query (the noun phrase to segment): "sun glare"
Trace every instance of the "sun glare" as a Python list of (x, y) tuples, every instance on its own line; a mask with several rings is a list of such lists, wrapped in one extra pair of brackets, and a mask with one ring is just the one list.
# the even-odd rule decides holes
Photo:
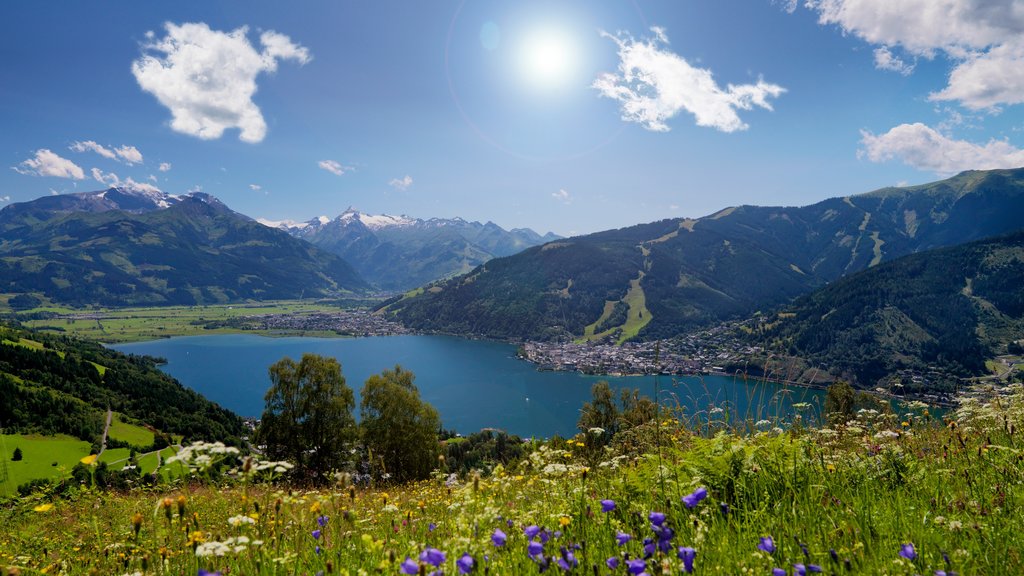
[(535, 87), (547, 89), (562, 86), (571, 78), (578, 60), (577, 50), (571, 37), (563, 31), (555, 29), (539, 29), (525, 36), (519, 48), (521, 70), (526, 79)]

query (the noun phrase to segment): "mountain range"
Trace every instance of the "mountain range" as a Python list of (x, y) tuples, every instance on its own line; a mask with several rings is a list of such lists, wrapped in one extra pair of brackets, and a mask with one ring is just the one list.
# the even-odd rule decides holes
[(470, 272), (389, 301), (380, 309), (416, 329), (505, 338), (531, 339), (669, 337), (693, 327), (731, 318), (738, 318), (788, 302), (845, 276), (908, 254), (959, 244), (1020, 229), (1024, 204), (1024, 169), (965, 172), (943, 181), (912, 187), (891, 187), (860, 195), (833, 198), (804, 207), (735, 206), (699, 219), (671, 219), (551, 242), (508, 257), (491, 260)]
[(365, 292), (370, 286), (341, 258), (238, 213), (208, 194), (198, 193), (176, 196), (156, 191), (127, 188), (112, 188), (100, 191), (48, 196), (30, 202), (13, 204), (0, 211), (0, 290), (10, 293), (42, 293), (57, 302), (76, 305), (141, 305), (196, 304), (255, 299), (279, 299)]
[(406, 291), (437, 280), (468, 272), (492, 258), (512, 255), (524, 249), (560, 238), (551, 233), (542, 236), (530, 229), (504, 229), (490, 221), (484, 224), (459, 218), (448, 219), (434, 218), (424, 220), (407, 216), (369, 215), (350, 208), (332, 220), (323, 216), (302, 223), (261, 220), (264, 224), (282, 229), (295, 236), (342, 257), (368, 282), (385, 291)]

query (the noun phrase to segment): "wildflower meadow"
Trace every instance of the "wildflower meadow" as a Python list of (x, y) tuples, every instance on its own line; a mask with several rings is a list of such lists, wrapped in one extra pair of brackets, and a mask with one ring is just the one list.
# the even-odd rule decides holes
[(777, 427), (769, 423), (696, 431), (682, 420), (665, 414), (649, 427), (654, 439), (641, 451), (589, 447), (585, 433), (563, 442), (531, 442), (525, 458), (460, 476), (446, 471), (443, 459), (431, 479), (396, 486), (339, 472), (331, 487), (307, 489), (287, 480), (287, 462), (264, 462), (218, 444), (195, 444), (166, 465), (181, 468), (176, 481), (121, 493), (83, 487), (57, 498), (43, 491), (0, 508), (0, 565), (9, 574), (360, 574), (648, 574), (862, 574), (923, 575), (1024, 573), (1023, 455), (1017, 433), (1024, 419), (1024, 388), (1018, 385), (965, 397), (959, 409), (938, 420), (919, 407), (891, 415), (863, 409), (850, 421), (823, 428)]

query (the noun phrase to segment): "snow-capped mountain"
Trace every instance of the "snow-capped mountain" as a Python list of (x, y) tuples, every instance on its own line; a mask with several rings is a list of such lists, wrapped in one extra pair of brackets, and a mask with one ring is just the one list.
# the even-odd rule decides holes
[(341, 256), (353, 265), (364, 278), (385, 290), (404, 290), (420, 286), (441, 278), (468, 271), (492, 258), (514, 254), (526, 248), (559, 238), (551, 233), (542, 236), (529, 229), (505, 230), (492, 222), (483, 224), (458, 218), (431, 218), (426, 220), (403, 215), (372, 215), (350, 208), (332, 220), (322, 215), (305, 222), (258, 220), (263, 224), (285, 230), (291, 234)]

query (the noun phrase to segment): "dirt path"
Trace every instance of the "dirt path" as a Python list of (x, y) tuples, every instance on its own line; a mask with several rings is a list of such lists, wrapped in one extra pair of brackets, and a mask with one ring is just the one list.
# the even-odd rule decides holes
[(109, 408), (106, 415), (106, 422), (101, 442), (101, 448), (99, 452), (99, 456), (105, 451), (108, 433), (112, 420), (112, 412)]

